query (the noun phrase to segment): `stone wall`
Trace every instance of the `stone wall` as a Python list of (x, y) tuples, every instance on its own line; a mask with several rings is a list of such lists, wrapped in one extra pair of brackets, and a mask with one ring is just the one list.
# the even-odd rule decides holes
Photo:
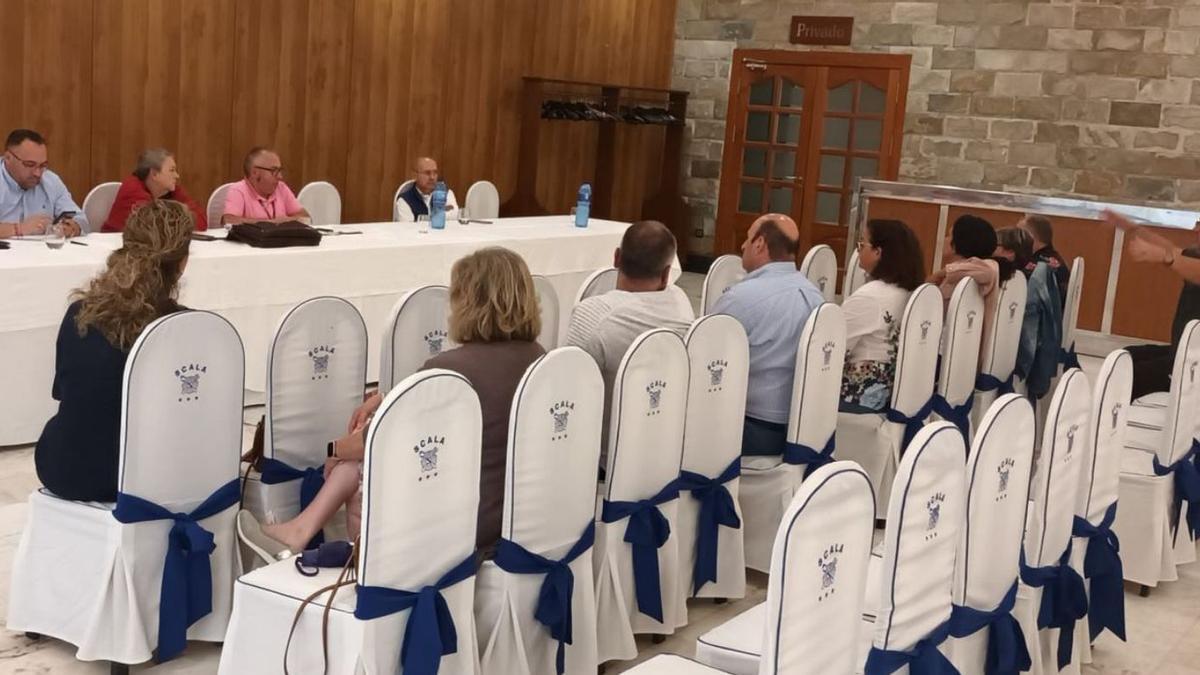
[(901, 52), (913, 55), (900, 176), (902, 180), (1061, 195), (1070, 194), (1116, 201), (1200, 208), (1200, 84), (1200, 3), (1195, 0), (1121, 0), (1118, 5), (1074, 0), (1048, 2), (1014, 1), (874, 2), (859, 0), (678, 0), (673, 87), (691, 91), (683, 190), (694, 210), (694, 251), (711, 251), (725, 126), (731, 53), (735, 47), (794, 49), (786, 40), (792, 15), (855, 16), (853, 46), (841, 50)]

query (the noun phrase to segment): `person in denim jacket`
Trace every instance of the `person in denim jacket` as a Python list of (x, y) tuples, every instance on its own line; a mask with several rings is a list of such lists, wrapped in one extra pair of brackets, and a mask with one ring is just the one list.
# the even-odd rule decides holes
[(1050, 266), (1044, 262), (1038, 262), (1028, 280), (1026, 303), (1015, 372), (1025, 383), (1029, 397), (1039, 399), (1049, 391), (1051, 380), (1056, 376), (1061, 352), (1062, 328), (1062, 309), (1056, 277)]

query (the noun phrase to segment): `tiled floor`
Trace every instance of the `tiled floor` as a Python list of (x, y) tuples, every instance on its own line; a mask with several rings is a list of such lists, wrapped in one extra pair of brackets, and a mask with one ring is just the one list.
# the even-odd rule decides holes
[[(1129, 642), (1120, 643), (1107, 634), (1096, 644), (1094, 664), (1082, 668), (1085, 674), (1133, 674), (1180, 675), (1200, 672), (1200, 563), (1180, 569), (1180, 580), (1157, 588), (1149, 598), (1140, 598), (1133, 587), (1126, 587), (1126, 602)], [(34, 472), (31, 447), (0, 450), (0, 618), (7, 615), (8, 581), (12, 558), (25, 523), (27, 495), (39, 485)], [(0, 673), (75, 675), (108, 673), (106, 664), (75, 662), (71, 646), (49, 639), (32, 641), (21, 635), (0, 629)], [(692, 601), (689, 611), (689, 624), (657, 646), (647, 638), (639, 639), (640, 655), (637, 661), (610, 665), (608, 673), (619, 673), (638, 662), (658, 653), (694, 654), (696, 637), (765, 598), (766, 577), (751, 573), (747, 598), (718, 606), (711, 601)], [(219, 646), (192, 643), (183, 656), (167, 664), (135, 668), (138, 673), (194, 675), (216, 672)], [(697, 302), (701, 277), (686, 273), (679, 282)], [(1084, 369), (1094, 373), (1100, 361), (1084, 357)], [(260, 410), (247, 410), (246, 420), (257, 420)]]

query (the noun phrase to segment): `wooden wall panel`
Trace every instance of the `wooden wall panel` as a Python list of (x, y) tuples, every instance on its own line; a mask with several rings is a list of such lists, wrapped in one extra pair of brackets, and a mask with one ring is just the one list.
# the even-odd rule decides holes
[[(1119, 281), (1113, 307), (1112, 333), (1166, 342), (1170, 340), (1170, 332), (1179, 294), (1183, 284), (1179, 276), (1160, 265), (1134, 262), (1129, 256), (1127, 238), (1119, 272)], [(1153, 228), (1154, 232), (1169, 239), (1179, 246), (1184, 248), (1197, 245), (1197, 232), (1163, 228)]]
[[(925, 263), (926, 274), (931, 273), (934, 257), (934, 253), (941, 244), (937, 239), (939, 205), (930, 203), (874, 198), (869, 200), (868, 218), (891, 219), (900, 220), (910, 227), (920, 243)], [(840, 261), (845, 255), (845, 251), (837, 251)], [(843, 266), (846, 261), (841, 261)]]

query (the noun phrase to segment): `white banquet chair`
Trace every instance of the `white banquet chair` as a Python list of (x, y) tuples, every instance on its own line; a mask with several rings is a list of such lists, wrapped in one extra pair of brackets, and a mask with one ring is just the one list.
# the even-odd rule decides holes
[(616, 288), (618, 272), (613, 266), (596, 270), (587, 277), (579, 288), (575, 298), (575, 306), (587, 298), (606, 293)]
[[(286, 659), (290, 672), (344, 674), (402, 672), (401, 644), (410, 642), (408, 658), (423, 656), (433, 662), (432, 672), (479, 674), (479, 662), (473, 610), (475, 579), (475, 540), (479, 495), (481, 420), (479, 400), (468, 381), (457, 373), (433, 368), (407, 377), (386, 396), (368, 430), (362, 487), (363, 506), (355, 585), (329, 592), (343, 571), (326, 567), (311, 577), (298, 574), (293, 556), (240, 577), (235, 585), (234, 609), (218, 669), (222, 675), (281, 672)], [(457, 650), (415, 635), (442, 635), (437, 626), (421, 625), (413, 621), (437, 620), (441, 605), (457, 637)]]
[(838, 270), (836, 253), (828, 245), (819, 244), (809, 249), (799, 267), (799, 271), (815, 285), (822, 294), (826, 303), (835, 301)]
[(874, 524), (874, 497), (868, 476), (852, 462), (834, 462), (816, 469), (799, 487), (782, 520), (773, 549), (766, 600), (698, 637), (696, 660), (729, 673), (741, 675), (822, 675), (828, 673), (850, 673), (854, 670)]
[(1027, 294), (1027, 282), (1023, 273), (1015, 273), (1008, 281), (1000, 284), (996, 315), (987, 333), (983, 335), (981, 347), (980, 371), (976, 377), (972, 421), (977, 427), (994, 401), (1000, 396), (1014, 391), (1014, 371), (1020, 344), (1020, 337)]
[(702, 287), (701, 306), (703, 315), (711, 314), (718, 299), (735, 284), (745, 277), (746, 273), (743, 267), (740, 256), (727, 254), (718, 257), (712, 262), (706, 275)]
[(933, 284), (923, 284), (910, 295), (901, 323), (894, 382), (889, 407), (881, 413), (838, 412), (836, 441), (837, 457), (858, 462), (871, 477), (876, 491), (877, 513), (888, 503), (896, 468), (908, 444), (925, 422), (931, 410), (936, 370), (938, 344), (942, 329), (943, 317), (941, 292)]
[(240, 566), (234, 523), (238, 498), (238, 460), (241, 448), (244, 354), (238, 333), (224, 318), (210, 312), (186, 311), (168, 315), (149, 324), (133, 344), (124, 371), (117, 503), (69, 502), (41, 489), (30, 496), (28, 519), (13, 561), (6, 627), (57, 638), (76, 646), (78, 660), (134, 664), (152, 659), (168, 660), (184, 649), (187, 640), (222, 641), (230, 614), (233, 584)]
[(83, 211), (89, 225), (89, 232), (100, 232), (111, 211), (120, 187), (120, 182), (105, 182), (97, 185), (91, 189), (85, 197), (82, 206)]
[(493, 559), (482, 564), (476, 583), (475, 616), (481, 651), (482, 672), (486, 675), (527, 675), (593, 672), (597, 668), (596, 607), (591, 549), (595, 530), (594, 518), (604, 394), (604, 382), (595, 361), (578, 347), (565, 347), (546, 354), (529, 367), (517, 387), (510, 416), (501, 540)]
[(1072, 565), (1084, 579), (1088, 594), (1089, 617), (1087, 622), (1077, 622), (1075, 636), (1076, 658), (1072, 660), (1072, 672), (1079, 672), (1080, 664), (1092, 662), (1090, 645), (1106, 628), (1123, 641), (1125, 637), (1123, 576), (1118, 542), (1112, 528), (1116, 515), (1121, 461), (1125, 443), (1133, 378), (1132, 360), (1128, 352), (1115, 349), (1103, 362), (1094, 387), (1088, 430), (1089, 450), (1084, 453), (1080, 471), (1082, 479), (1073, 522)]
[(1049, 405), (1040, 451), (1036, 456), (1027, 521), (1022, 550), (1021, 580), (1014, 614), (1020, 623), (1032, 661), (1031, 674), (1038, 675), (1059, 672), (1070, 660), (1075, 621), (1086, 616), (1086, 594), (1082, 579), (1070, 564), (1071, 536), (1083, 454), (1090, 452), (1087, 428), (1091, 405), (1091, 393), (1088, 379), (1081, 369), (1071, 368), (1061, 377)]
[(486, 180), (480, 180), (472, 184), (467, 191), (465, 201), (465, 208), (469, 209), (469, 214), (472, 219), (494, 219), (499, 217), (500, 197), (497, 187), (491, 182)]
[(974, 400), (983, 325), (984, 303), (975, 280), (965, 276), (956, 286), (947, 307), (938, 376), (932, 409), (936, 417), (954, 423), (963, 434), (965, 443), (969, 445), (971, 436), (971, 412)]
[(637, 653), (635, 633), (671, 634), (679, 625), (678, 609), (683, 591), (679, 571), (678, 536), (673, 536), (677, 521), (678, 487), (689, 376), (688, 354), (681, 338), (669, 329), (657, 329), (641, 334), (632, 344), (619, 365), (613, 386), (607, 467), (598, 506), (594, 560), (596, 577), (598, 648), (599, 661), (632, 659)]
[(786, 444), (782, 456), (763, 455), (743, 457), (738, 496), (742, 514), (746, 566), (768, 573), (775, 536), (784, 513), (803, 477), (821, 465), (832, 461), (834, 450), (834, 436), (845, 352), (845, 324), (841, 308), (831, 303), (823, 303), (809, 317), (799, 341), (793, 379)]
[(537, 296), (539, 307), (541, 323), (541, 331), (536, 341), (547, 351), (552, 350), (558, 346), (560, 318), (560, 308), (558, 295), (552, 283), (547, 277), (539, 275), (533, 275), (534, 286)]
[(404, 294), (392, 308), (382, 338), (379, 377), (379, 391), (385, 393), (396, 383), (419, 370), (427, 360), (455, 346), (448, 333), (449, 301), (449, 287), (438, 285), (429, 285), (414, 289)]
[[(738, 500), (742, 434), (749, 369), (749, 349), (745, 330), (737, 320), (727, 315), (710, 315), (695, 320), (685, 337), (690, 370), (680, 478), (681, 490), (677, 519), (683, 593), (677, 597), (740, 598), (745, 595), (745, 572), (742, 521)], [(686, 604), (679, 609), (686, 618)]]
[(222, 221), (228, 190), (236, 183), (226, 183), (215, 189), (211, 194), (208, 200), (206, 208), (206, 216), (209, 229), (215, 230), (219, 230), (223, 228)]
[(1197, 380), (1200, 368), (1200, 319), (1187, 322), (1181, 334), (1174, 361), (1169, 392), (1155, 392), (1133, 401), (1130, 407), (1126, 445), (1122, 458), (1119, 485), (1119, 507), (1113, 529), (1121, 542), (1124, 579), (1144, 586), (1143, 592), (1163, 581), (1173, 581), (1178, 578), (1176, 566), (1195, 558), (1195, 543), (1188, 520), (1193, 508), (1182, 500), (1187, 483), (1188, 463), (1195, 463), (1196, 414), (1200, 407), (1200, 384)]
[(950, 634), (942, 649), (960, 673), (1015, 672), (1012, 667), (1026, 662), (1029, 657), (1020, 628), (1012, 614), (1016, 598), (1034, 448), (1035, 416), (1028, 399), (1009, 393), (998, 398), (980, 421), (966, 466), (966, 509), (963, 526), (957, 543)]
[(864, 269), (859, 265), (859, 255), (856, 247), (850, 255), (844, 275), (842, 290), (842, 299), (848, 297), (860, 287), (869, 281), (869, 277)]
[(856, 659), (866, 672), (891, 672), (916, 660), (945, 661), (938, 648), (948, 635), (957, 544), (965, 506), (964, 473), (965, 448), (961, 433), (948, 422), (933, 422), (920, 429), (900, 461), (895, 478), (897, 488), (891, 492), (881, 554), (873, 554), (872, 570), (867, 579), (867, 598)]
[(266, 384), (266, 408), (263, 423), (263, 458), (262, 473), (246, 470), (243, 506), (263, 522), (283, 522), (294, 517), (310, 503), (323, 484), (327, 442), (344, 435), (351, 415), (362, 402), (367, 366), (367, 328), (358, 310), (345, 299), (327, 296), (310, 299), (291, 309), (280, 321), (268, 352)]
[(1074, 367), (1079, 367), (1079, 363), (1075, 348), (1077, 327), (1085, 272), (1085, 260), (1081, 257), (1075, 257), (1072, 263), (1068, 281), (1066, 301), (1062, 319), (1062, 365), (1064, 370)]
[(394, 193), (392, 203), (392, 218), (393, 222), (399, 222), (400, 220), (399, 204), (400, 198), (400, 194), (416, 181), (410, 179), (401, 183)]
[(342, 221), (342, 200), (339, 192), (333, 184), (325, 181), (315, 181), (305, 185), (297, 195), (297, 200), (309, 214), (312, 226), (340, 225)]

